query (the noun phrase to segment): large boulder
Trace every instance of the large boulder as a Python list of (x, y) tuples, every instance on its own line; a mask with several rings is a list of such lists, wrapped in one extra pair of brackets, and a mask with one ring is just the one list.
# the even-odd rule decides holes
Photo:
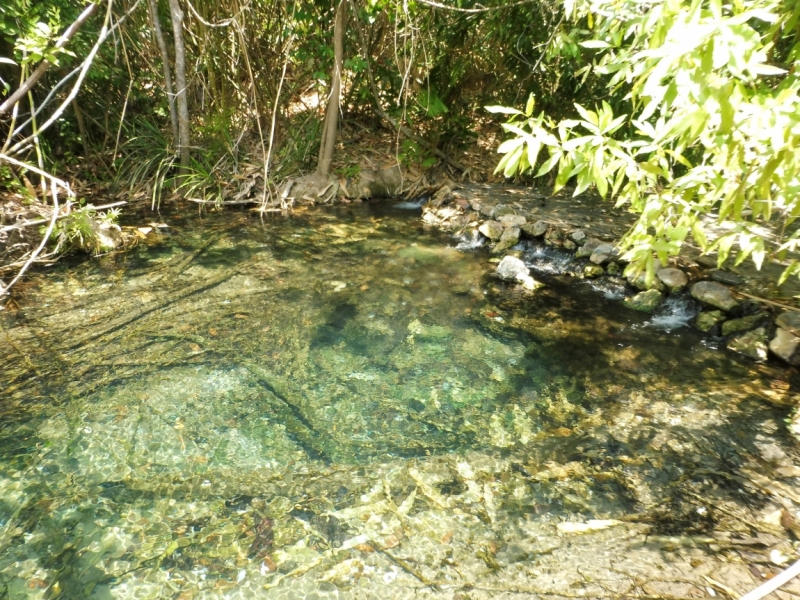
[(504, 231), (504, 227), (499, 221), (489, 220), (481, 224), (478, 229), (478, 231), (491, 240), (495, 241), (500, 239)]
[(722, 334), (725, 336), (735, 333), (749, 330), (754, 328), (757, 323), (768, 316), (764, 313), (759, 313), (754, 315), (727, 321), (722, 325)]
[(516, 257), (512, 256), (505, 256), (498, 266), (496, 272), (497, 276), (507, 281), (519, 281), (526, 289), (533, 290), (541, 285), (530, 275), (529, 270), (525, 265), (523, 261)]
[(493, 248), (493, 252), (498, 253), (503, 252), (513, 247), (519, 242), (520, 236), (520, 227), (512, 226), (504, 230), (497, 245)]
[(796, 350), (800, 344), (800, 337), (793, 333), (779, 327), (776, 331), (775, 337), (770, 341), (769, 350), (774, 354), (783, 360), (791, 364), (798, 364), (800, 361), (800, 356), (797, 356)]
[(513, 256), (505, 256), (497, 266), (496, 273), (499, 278), (509, 281), (513, 281), (529, 275), (529, 269), (521, 259)]
[(767, 336), (765, 328), (761, 327), (734, 338), (727, 345), (728, 349), (753, 359), (759, 362), (765, 361), (767, 357)]
[(779, 327), (788, 331), (796, 335), (800, 336), (800, 312), (792, 311), (787, 311), (778, 316), (776, 323)]
[(589, 238), (585, 240), (583, 245), (578, 249), (576, 253), (576, 257), (579, 258), (587, 257), (591, 256), (595, 249), (604, 243), (600, 240), (595, 238)]
[(663, 298), (661, 292), (655, 289), (641, 292), (632, 297), (624, 299), (624, 304), (629, 308), (644, 312), (653, 312), (659, 305)]
[(496, 219), (506, 228), (510, 227), (515, 226), (519, 227), (526, 224), (527, 220), (525, 216), (513, 214), (504, 214)]
[(618, 257), (619, 255), (619, 250), (611, 244), (601, 244), (596, 247), (589, 258), (592, 263), (601, 265)]
[(658, 279), (664, 284), (671, 293), (675, 293), (681, 291), (688, 283), (688, 277), (684, 272), (676, 268), (665, 268), (658, 270), (657, 275)]
[(527, 235), (533, 237), (540, 237), (546, 234), (548, 230), (549, 226), (545, 221), (540, 220), (532, 224), (525, 224), (521, 226), (521, 230)]
[(728, 312), (738, 305), (728, 288), (716, 282), (703, 281), (697, 283), (692, 286), (691, 293), (692, 297), (703, 303)]

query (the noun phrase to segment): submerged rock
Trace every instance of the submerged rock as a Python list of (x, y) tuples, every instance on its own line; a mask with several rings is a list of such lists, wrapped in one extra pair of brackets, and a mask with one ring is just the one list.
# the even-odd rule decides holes
[(774, 354), (783, 360), (791, 364), (796, 364), (800, 363), (800, 356), (796, 356), (796, 351), (799, 344), (800, 346), (800, 338), (795, 334), (779, 327), (776, 331), (775, 337), (770, 341), (769, 350)]
[(540, 220), (532, 224), (525, 224), (521, 226), (521, 230), (527, 235), (533, 237), (540, 237), (546, 234), (549, 226), (546, 222)]
[(792, 311), (787, 311), (778, 316), (776, 323), (780, 328), (784, 329), (793, 334), (800, 336), (800, 312)]
[(584, 269), (583, 273), (585, 277), (589, 278), (593, 278), (601, 276), (606, 273), (602, 266), (598, 265), (590, 264), (592, 265), (587, 265)]
[(765, 328), (761, 327), (733, 339), (727, 344), (728, 349), (753, 359), (759, 362), (765, 361), (767, 357), (767, 336)]
[(703, 281), (697, 283), (692, 286), (691, 293), (692, 297), (704, 303), (728, 312), (738, 305), (728, 288), (716, 282)]
[(675, 293), (681, 291), (688, 283), (688, 277), (684, 272), (676, 268), (665, 268), (658, 271), (657, 274), (658, 279), (664, 284), (671, 293)]
[(629, 308), (644, 312), (653, 312), (661, 302), (663, 298), (661, 292), (655, 289), (641, 292), (632, 297), (624, 299), (624, 304)]
[(718, 310), (712, 311), (702, 312), (698, 315), (695, 323), (695, 327), (702, 332), (707, 333), (726, 318), (723, 312)]
[(568, 238), (567, 238), (563, 240), (563, 248), (567, 250), (572, 251), (576, 249), (577, 248), (577, 244), (575, 242)]
[(505, 256), (497, 266), (496, 273), (499, 278), (509, 281), (517, 280), (521, 277), (525, 277), (529, 276), (529, 270), (523, 261), (518, 258), (511, 256)]
[(752, 329), (758, 322), (767, 317), (766, 313), (759, 313), (757, 314), (737, 319), (733, 319), (725, 322), (722, 326), (722, 334), (726, 336), (735, 333)]

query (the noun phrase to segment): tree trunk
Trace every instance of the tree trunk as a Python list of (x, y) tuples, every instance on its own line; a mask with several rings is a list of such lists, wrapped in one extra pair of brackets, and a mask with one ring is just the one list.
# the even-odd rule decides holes
[(341, 77), (343, 66), (343, 36), (346, 5), (344, 0), (340, 0), (336, 13), (334, 28), (334, 64), (330, 95), (327, 105), (317, 172), (321, 176), (329, 176), (335, 147), (338, 122), (338, 117), (340, 109), (341, 83)]
[(173, 29), (175, 50), (175, 73), (177, 90), (176, 95), (179, 137), (178, 146), (180, 157), (180, 182), (187, 173), (190, 160), (189, 152), (190, 146), (190, 127), (187, 94), (186, 69), (186, 60), (182, 29), (183, 14), (179, 4), (179, 0), (169, 0), (170, 11)]
[(165, 84), (165, 89), (167, 97), (173, 136), (173, 145), (176, 149), (179, 145), (179, 136), (178, 119), (175, 104), (175, 97), (173, 89), (171, 71), (168, 50), (160, 23), (156, 0), (149, 0), (149, 4), (155, 37), (161, 54), (162, 60)]

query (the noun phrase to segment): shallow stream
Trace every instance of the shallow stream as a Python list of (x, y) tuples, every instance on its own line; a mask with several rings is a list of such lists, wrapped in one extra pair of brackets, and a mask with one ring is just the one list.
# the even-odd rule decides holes
[(700, 597), (729, 588), (743, 593), (797, 557), (789, 524), (800, 506), (800, 461), (783, 423), (789, 412), (764, 400), (791, 387), (781, 370), (741, 362), (684, 326), (694, 307), (678, 300), (655, 318), (622, 307), (622, 283), (593, 284), (569, 277), (562, 257), (531, 247), (524, 254), (546, 286), (534, 292), (494, 279), (488, 254), (474, 243), (424, 228), (416, 211), (368, 204), (314, 210), (264, 221), (248, 213), (160, 216), (167, 224), (130, 252), (55, 267), (28, 285), (17, 309), (0, 313), (0, 598), (341, 598)]

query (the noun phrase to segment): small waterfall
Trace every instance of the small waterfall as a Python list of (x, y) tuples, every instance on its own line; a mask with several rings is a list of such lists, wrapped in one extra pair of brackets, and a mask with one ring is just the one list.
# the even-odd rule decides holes
[(648, 326), (663, 330), (668, 332), (688, 325), (689, 323), (700, 311), (698, 304), (688, 296), (670, 296), (659, 308), (656, 313), (648, 323)]

